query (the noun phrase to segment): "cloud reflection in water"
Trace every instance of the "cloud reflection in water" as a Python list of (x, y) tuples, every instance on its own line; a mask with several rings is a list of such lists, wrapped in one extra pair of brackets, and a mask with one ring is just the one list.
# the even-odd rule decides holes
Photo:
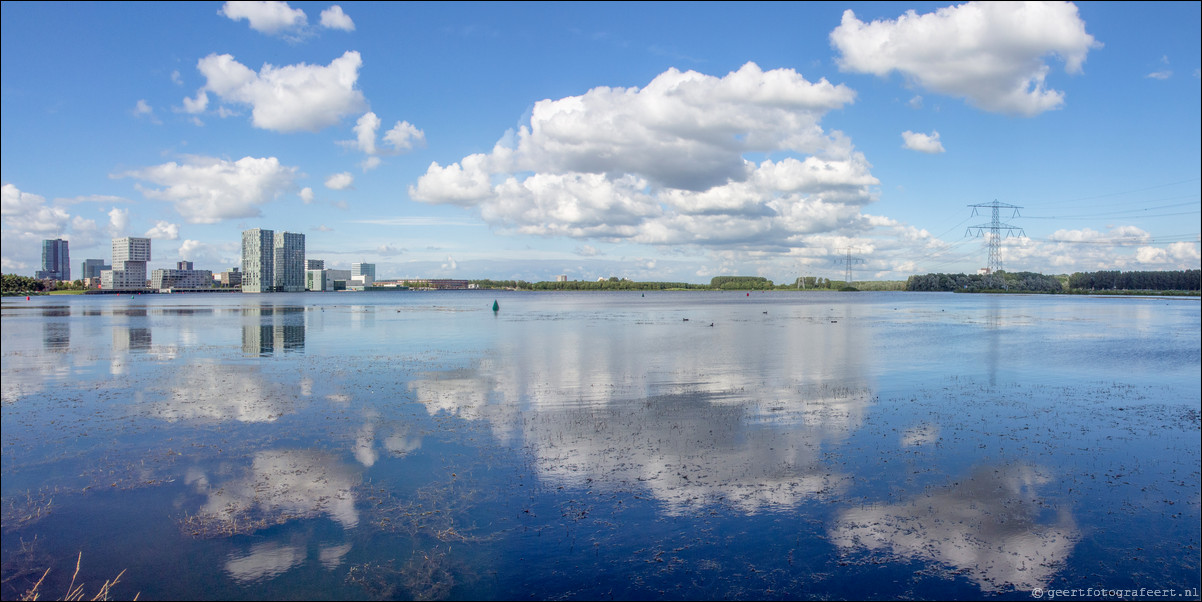
[(986, 592), (1023, 591), (1046, 586), (1066, 559), (1081, 536), (1068, 511), (1056, 511), (1054, 519), (1044, 516), (1047, 508), (1036, 494), (1036, 488), (1051, 481), (1048, 474), (1035, 467), (1023, 465), (986, 466), (976, 469), (969, 478), (901, 504), (878, 504), (842, 511), (830, 535), (832, 542), (845, 553), (859, 549), (888, 551), (897, 556), (933, 562), (962, 571)]
[(272, 422), (292, 410), (294, 404), (281, 383), (264, 377), (257, 365), (219, 363), (211, 360), (194, 363), (182, 369), (170, 371), (167, 397), (152, 409), (154, 415), (170, 422), (189, 420), (237, 421), (247, 423)]
[(815, 322), (794, 321), (740, 326), (726, 330), (696, 327), (676, 319), (648, 324), (619, 323), (601, 337), (589, 323), (520, 322), (502, 338), (498, 349), (469, 368), (427, 373), (409, 386), (430, 414), (449, 413), (464, 419), (485, 421), (502, 442), (520, 441), (530, 454), (541, 477), (555, 484), (649, 491), (670, 514), (686, 511), (690, 506), (722, 502), (751, 514), (767, 508), (786, 509), (806, 498), (838, 493), (846, 478), (822, 461), (822, 447), (841, 441), (861, 425), (874, 398), (866, 381), (855, 373), (857, 362), (846, 360), (860, 351), (839, 337), (818, 339)]
[(196, 515), (209, 523), (211, 529), (219, 530), (223, 527), (230, 533), (253, 530), (256, 525), (269, 526), (293, 519), (326, 516), (347, 529), (355, 527), (359, 520), (353, 489), (361, 480), (360, 475), (333, 455), (314, 450), (272, 450), (255, 453), (250, 469), (244, 476), (219, 483), (211, 483), (208, 475), (192, 470), (186, 480), (207, 497)]
[(265, 542), (253, 545), (248, 554), (231, 554), (225, 565), (226, 570), (234, 580), (244, 583), (258, 581), (275, 577), (305, 562), (305, 549), (299, 546), (284, 545), (274, 542)]

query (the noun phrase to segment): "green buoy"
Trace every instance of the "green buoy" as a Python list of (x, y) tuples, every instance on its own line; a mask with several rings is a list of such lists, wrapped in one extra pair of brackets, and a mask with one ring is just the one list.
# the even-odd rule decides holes
[(498, 303), (495, 299), (493, 304), (492, 309), (495, 313), (499, 311), (499, 305)]

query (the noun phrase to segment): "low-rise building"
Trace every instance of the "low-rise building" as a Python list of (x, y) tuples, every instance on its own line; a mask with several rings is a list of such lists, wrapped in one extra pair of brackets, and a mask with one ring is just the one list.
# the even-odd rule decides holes
[(240, 288), (242, 284), (242, 273), (239, 267), (233, 267), (230, 270), (220, 273), (219, 278), (220, 286), (224, 288)]
[(305, 291), (334, 291), (334, 280), (329, 277), (329, 273), (333, 270), (315, 269), (306, 270)]
[(211, 270), (193, 270), (193, 262), (187, 261), (177, 262), (177, 269), (156, 269), (152, 272), (151, 283), (151, 288), (160, 290), (181, 289), (208, 289), (213, 287), (213, 276)]

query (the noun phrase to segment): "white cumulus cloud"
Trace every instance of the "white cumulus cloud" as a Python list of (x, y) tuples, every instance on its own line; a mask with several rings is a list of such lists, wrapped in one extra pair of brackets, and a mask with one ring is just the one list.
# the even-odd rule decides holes
[(143, 99), (139, 99), (136, 104), (132, 112), (135, 117), (145, 117), (149, 119), (154, 123), (159, 123), (159, 122), (155, 115), (152, 107)]
[(164, 220), (158, 220), (156, 225), (146, 232), (143, 236), (154, 239), (160, 239), (175, 240), (179, 238), (179, 226)]
[(1146, 246), (1140, 247), (1135, 251), (1135, 260), (1141, 264), (1151, 264), (1143, 267), (1189, 269), (1195, 269), (1201, 257), (1197, 243), (1185, 242), (1170, 243), (1166, 248)]
[(197, 92), (195, 98), (184, 97), (182, 111), (189, 114), (199, 114), (205, 111), (209, 103), (209, 99), (206, 91), (202, 89)]
[(173, 202), (178, 213), (191, 223), (215, 223), (223, 220), (261, 216), (260, 206), (275, 199), (292, 188), (297, 171), (295, 167), (282, 166), (276, 157), (263, 158), (245, 157), (236, 161), (200, 156), (192, 156), (182, 163), (171, 162), (119, 174), (115, 177), (131, 177), (163, 187), (152, 188), (136, 184), (146, 197)]
[[(430, 203), (447, 203), (476, 208), (485, 221), (506, 231), (527, 234), (632, 241), (660, 245), (786, 245), (809, 233), (864, 225), (858, 208), (874, 200), (878, 180), (870, 174), (870, 165), (842, 134), (824, 132), (819, 121), (828, 112), (854, 101), (854, 91), (822, 80), (812, 83), (791, 68), (765, 71), (751, 62), (723, 77), (668, 69), (643, 88), (594, 88), (583, 95), (537, 102), (527, 125), (507, 135), (489, 153), (472, 154), (446, 166), (434, 162), (410, 189), (412, 199)], [(746, 153), (783, 153), (779, 160), (766, 159), (757, 164), (744, 158)]]
[(320, 21), (322, 27), (347, 31), (354, 31), (355, 27), (352, 19), (343, 12), (342, 8), (338, 5), (334, 5), (321, 12)]
[(425, 144), (425, 136), (424, 132), (406, 121), (397, 122), (392, 129), (385, 133), (384, 140), (399, 152), (404, 152)]
[(360, 165), (364, 173), (365, 173), (378, 167), (382, 163), (382, 159), (377, 156), (369, 156), (360, 163)]
[(362, 61), (358, 52), (348, 51), (327, 66), (300, 64), (278, 67), (266, 63), (257, 73), (236, 60), (229, 54), (211, 54), (199, 60), (197, 68), (206, 77), (206, 83), (194, 99), (184, 99), (185, 111), (194, 112), (207, 106), (207, 91), (218, 95), (222, 102), (251, 106), (254, 127), (282, 132), (317, 131), (338, 123), (344, 116), (361, 111), (367, 105), (362, 93), (356, 86)]
[(206, 249), (207, 245), (199, 241), (191, 239), (184, 240), (179, 249), (179, 257), (184, 260), (191, 260), (199, 253)]
[(129, 209), (113, 208), (108, 214), (110, 221), (109, 228), (112, 235), (116, 237), (123, 236), (128, 231), (129, 223)]
[(45, 198), (40, 195), (22, 192), (14, 184), (4, 184), (0, 196), (0, 213), (2, 213), (4, 229), (19, 233), (27, 233), (43, 237), (53, 237), (63, 232), (71, 220), (69, 213), (61, 208), (47, 206)]
[(325, 182), (326, 187), (333, 190), (344, 190), (353, 186), (354, 179), (353, 175), (348, 172), (341, 172), (330, 176)]
[(933, 130), (931, 134), (916, 133), (908, 130), (902, 133), (904, 141), (903, 147), (908, 149), (930, 154), (936, 154), (946, 152), (940, 140), (940, 136), (938, 132)]
[(381, 123), (381, 121), (375, 113), (369, 111), (357, 120), (355, 127), (353, 129), (356, 134), (356, 144), (359, 150), (369, 155), (376, 153), (376, 133)]
[[(353, 147), (368, 155), (393, 155), (409, 151), (425, 144), (425, 136), (424, 132), (406, 121), (399, 121), (383, 136), (384, 140), (392, 149), (382, 149), (376, 144), (377, 133), (382, 123), (381, 119), (373, 112), (369, 111), (358, 119), (353, 129), (356, 136), (356, 140), (339, 142), (343, 145)], [(378, 159), (369, 166), (365, 164), (365, 170), (378, 166)]]
[(262, 33), (270, 35), (281, 35), (294, 34), (304, 29), (307, 24), (307, 18), (302, 9), (292, 9), (287, 2), (279, 1), (231, 1), (225, 3), (218, 14), (225, 16), (232, 20), (236, 21), (245, 19), (251, 28)]
[(1068, 73), (1079, 73), (1090, 49), (1102, 46), (1087, 32), (1074, 4), (1061, 2), (972, 2), (921, 15), (912, 10), (894, 20), (864, 23), (850, 9), (844, 12), (841, 25), (830, 33), (831, 44), (839, 51), (838, 63), (843, 70), (885, 76), (895, 70), (924, 89), (965, 99), (982, 110), (1029, 117), (1064, 105), (1064, 93), (1045, 87), (1050, 67), (1045, 58), (1053, 54), (1062, 60)]

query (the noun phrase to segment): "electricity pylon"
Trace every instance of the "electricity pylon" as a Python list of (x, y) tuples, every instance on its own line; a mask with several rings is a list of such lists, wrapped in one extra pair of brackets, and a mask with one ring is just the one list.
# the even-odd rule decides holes
[(1000, 256), (1000, 242), (1003, 229), (1008, 237), (1016, 230), (1019, 236), (1027, 236), (1022, 228), (1001, 222), (999, 216), (1001, 208), (1013, 209), (1012, 217), (1021, 217), (1018, 212), (1022, 207), (997, 202), (996, 198), (992, 203), (987, 203), (968, 205), (973, 208), (973, 216), (978, 215), (978, 208), (992, 208), (992, 222), (968, 227), (966, 231), (966, 237), (975, 230), (977, 237), (984, 236), (985, 230), (989, 230), (988, 241), (989, 248), (988, 267), (990, 273), (997, 273), (1003, 268)]
[(835, 261), (838, 262), (843, 262), (845, 265), (845, 287), (852, 287), (852, 282), (851, 278), (852, 274), (852, 264), (865, 263), (865, 260), (861, 258), (851, 256), (852, 250), (851, 248), (847, 248), (845, 257)]

